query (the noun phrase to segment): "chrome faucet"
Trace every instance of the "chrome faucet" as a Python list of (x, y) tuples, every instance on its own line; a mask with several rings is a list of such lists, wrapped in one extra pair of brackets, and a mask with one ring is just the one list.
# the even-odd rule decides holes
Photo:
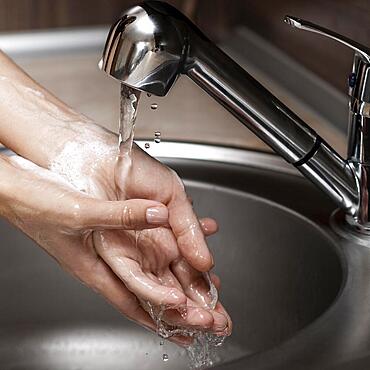
[(139, 90), (159, 96), (165, 96), (180, 74), (185, 74), (223, 106), (276, 152), (293, 165), (306, 177), (329, 195), (346, 214), (346, 220), (359, 231), (370, 234), (369, 196), (370, 134), (370, 50), (359, 44), (321, 27), (294, 17), (286, 16), (285, 21), (296, 28), (315, 32), (333, 39), (352, 48), (355, 52), (353, 69), (349, 79), (350, 111), (350, 131), (348, 147), (348, 160), (344, 159), (311, 128), (213, 43), (188, 19), (178, 10), (166, 3), (158, 1), (147, 1), (126, 11), (116, 23), (112, 26), (107, 39), (100, 66), (105, 72), (122, 83)]

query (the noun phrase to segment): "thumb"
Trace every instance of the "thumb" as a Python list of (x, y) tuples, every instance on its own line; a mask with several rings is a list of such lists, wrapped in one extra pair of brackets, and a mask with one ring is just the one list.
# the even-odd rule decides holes
[(138, 230), (154, 228), (168, 224), (168, 209), (164, 204), (155, 201), (140, 199), (133, 199), (125, 201), (104, 201), (89, 199), (81, 205), (80, 216), (80, 223), (85, 228), (99, 228), (110, 229), (133, 230)]

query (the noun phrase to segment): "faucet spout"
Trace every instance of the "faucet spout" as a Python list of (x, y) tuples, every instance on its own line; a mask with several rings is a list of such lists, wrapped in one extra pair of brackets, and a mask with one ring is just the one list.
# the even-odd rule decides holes
[(297, 168), (305, 176), (326, 193), (348, 214), (355, 217), (360, 201), (359, 186), (355, 170), (310, 127), (204, 35), (193, 23), (177, 10), (168, 4), (160, 1), (147, 1), (126, 11), (120, 19), (112, 26), (104, 49), (101, 67), (107, 73), (121, 82), (140, 90), (160, 96), (166, 95), (180, 74), (185, 74), (210, 95), (282, 157)]

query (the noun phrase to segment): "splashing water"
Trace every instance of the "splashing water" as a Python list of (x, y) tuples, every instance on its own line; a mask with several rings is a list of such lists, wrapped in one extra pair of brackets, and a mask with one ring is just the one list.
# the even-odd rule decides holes
[(170, 359), (169, 358), (168, 354), (163, 354), (163, 356), (162, 357), (164, 362), (166, 362)]
[[(157, 327), (157, 334), (162, 338), (166, 339), (176, 335), (191, 337), (193, 340), (192, 344), (186, 348), (190, 361), (190, 368), (195, 369), (203, 369), (211, 366), (219, 360), (216, 351), (217, 347), (221, 346), (227, 336), (217, 336), (213, 334), (199, 330), (186, 328), (178, 326), (171, 326), (162, 320), (163, 315), (167, 308), (164, 306), (153, 306), (149, 301), (142, 302), (143, 307), (147, 310), (155, 323)], [(119, 144), (119, 153), (115, 169), (116, 183), (119, 187), (123, 197), (125, 180), (129, 176), (129, 172), (132, 165), (132, 159), (131, 154), (134, 135), (135, 122), (137, 113), (137, 108), (140, 97), (140, 92), (121, 83), (120, 98)], [(204, 273), (204, 277), (209, 286), (208, 298), (208, 302), (204, 301), (204, 308), (212, 310), (214, 309), (218, 300), (218, 292), (211, 280), (209, 273)], [(184, 307), (178, 309), (182, 317), (186, 317), (188, 308)], [(161, 140), (161, 133), (157, 130), (154, 141), (158, 144)], [(162, 358), (164, 362), (170, 361), (167, 353), (163, 353)], [(138, 242), (139, 232), (135, 232), (135, 241)], [(158, 105), (155, 102), (150, 108), (157, 109)], [(160, 345), (165, 344), (161, 340)], [(146, 148), (151, 145), (147, 144)]]
[[(221, 360), (220, 359), (217, 353), (217, 347), (221, 346), (227, 336), (218, 336), (214, 334), (199, 330), (170, 325), (163, 321), (162, 318), (167, 308), (164, 306), (154, 306), (149, 302), (145, 302), (144, 306), (146, 306), (150, 315), (157, 326), (157, 334), (161, 337), (167, 339), (173, 336), (182, 336), (191, 337), (193, 341), (186, 349), (189, 359), (189, 365), (191, 369), (204, 369), (210, 367)], [(218, 293), (216, 288), (212, 282), (209, 273), (204, 273), (204, 277), (209, 285), (209, 290), (208, 294), (209, 302), (205, 302), (206, 306), (205, 308), (210, 310), (214, 309), (218, 300)], [(178, 309), (182, 317), (186, 317), (187, 311), (187, 307)]]

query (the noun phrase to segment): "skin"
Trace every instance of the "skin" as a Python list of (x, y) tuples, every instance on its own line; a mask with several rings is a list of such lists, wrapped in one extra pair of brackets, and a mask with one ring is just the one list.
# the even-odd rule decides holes
[[(176, 173), (151, 157), (134, 145), (131, 155), (132, 163), (123, 169), (128, 160), (118, 154), (116, 135), (104, 129), (71, 109), (31, 79), (4, 54), (0, 54), (0, 141), (19, 155), (11, 158), (0, 157), (0, 214), (33, 239), (68, 272), (104, 297), (126, 316), (151, 330), (155, 330), (155, 324), (148, 313), (148, 303), (166, 308), (163, 320), (170, 324), (210, 331), (220, 335), (230, 335), (232, 323), (228, 314), (219, 301), (214, 309), (209, 309), (208, 285), (201, 274), (213, 268), (213, 260), (205, 239), (217, 231), (217, 223), (211, 219), (198, 220), (181, 181)], [(160, 209), (161, 217), (148, 220), (148, 210)], [(189, 344), (189, 338), (173, 337), (178, 344)], [(212, 281), (219, 288), (219, 279), (212, 275)]]

